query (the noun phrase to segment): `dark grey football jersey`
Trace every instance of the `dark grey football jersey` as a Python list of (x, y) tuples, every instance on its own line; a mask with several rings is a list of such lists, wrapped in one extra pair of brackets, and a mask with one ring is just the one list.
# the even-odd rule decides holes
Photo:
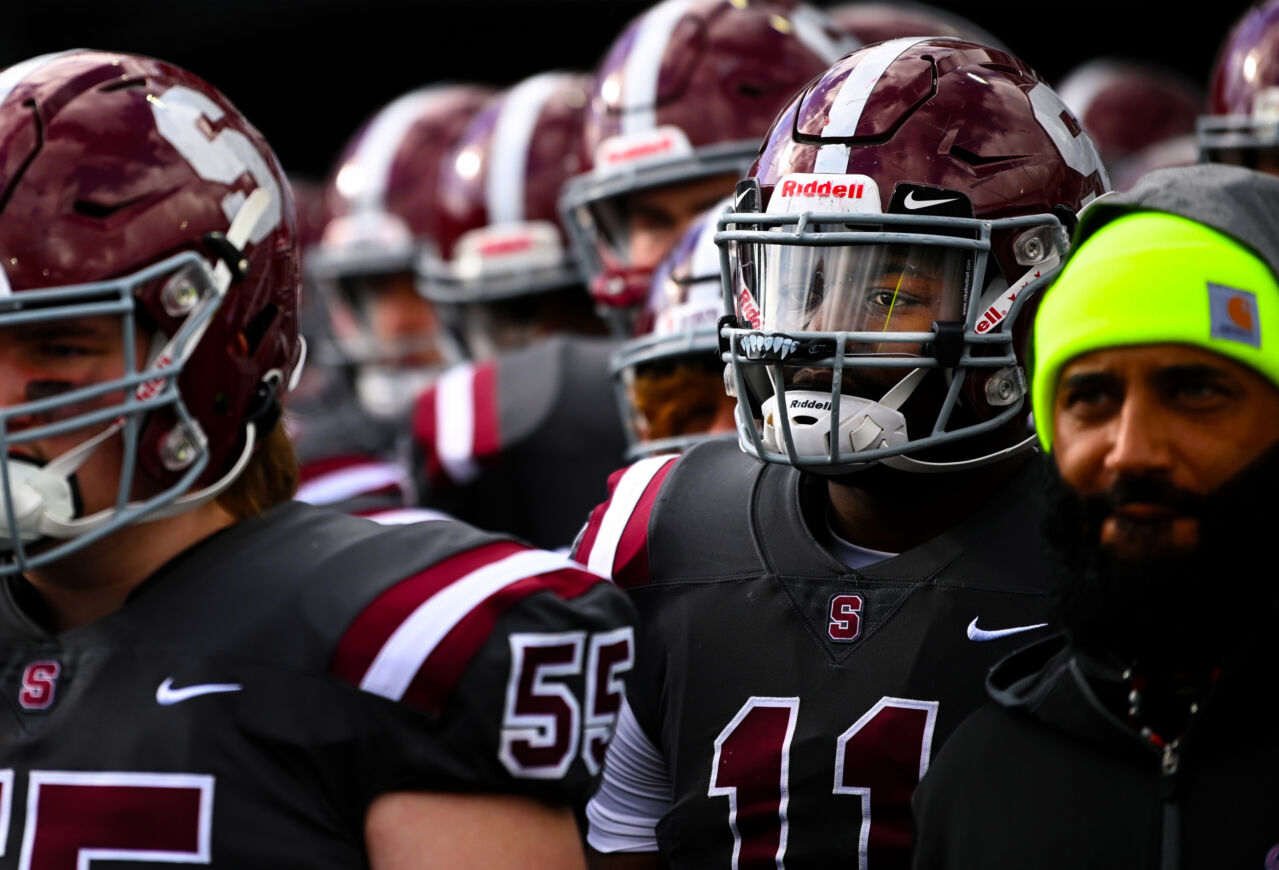
[(22, 580), (11, 581), (0, 595), (0, 821), (0, 867), (75, 867), (100, 858), (119, 868), (178, 861), (230, 868), (365, 867), (363, 821), (372, 798), (389, 791), (514, 793), (572, 805), (589, 795), (620, 699), (616, 690), (631, 663), (632, 610), (621, 591), (556, 556), (449, 521), (389, 527), (292, 502), (226, 529), (182, 554), (142, 584), (119, 611), (95, 623), (56, 635), (40, 628), (40, 597)]
[(367, 516), (408, 507), (414, 503), (412, 477), (408, 469), (408, 443), (404, 424), (375, 420), (362, 409), (347, 379), (335, 371), (318, 392), (300, 399), (290, 398), (285, 420), (298, 458), (300, 469), (299, 500), (353, 514)]
[(460, 365), (451, 370), (415, 403), (413, 429), (420, 502), (483, 528), (510, 533), (544, 547), (565, 547), (571, 542), (587, 512), (607, 495), (605, 480), (624, 461), (626, 442), (610, 381), (610, 357), (617, 344), (609, 339), (559, 336), (484, 363)]
[(997, 659), (1041, 634), (1047, 611), (1046, 571), (1036, 543), (1041, 514), (1038, 467), (1027, 467), (947, 532), (911, 551), (856, 571), (829, 554), (813, 530), (825, 522), (825, 481), (784, 466), (758, 464), (729, 443), (715, 442), (694, 448), (682, 457), (646, 459), (611, 480), (612, 498), (595, 511), (574, 550), (575, 557), (627, 587), (640, 612), (639, 664), (626, 693), (638, 724), (667, 765), (674, 796), (656, 828), (656, 841), (671, 867), (747, 868), (907, 867), (911, 793), (936, 749), (963, 718), (982, 702), (984, 674)]

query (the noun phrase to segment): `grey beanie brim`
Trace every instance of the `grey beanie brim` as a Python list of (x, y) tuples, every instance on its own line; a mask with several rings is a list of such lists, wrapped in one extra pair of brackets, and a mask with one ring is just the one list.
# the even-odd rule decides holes
[(1220, 164), (1199, 164), (1190, 166), (1156, 170), (1142, 177), (1130, 191), (1106, 194), (1093, 202), (1081, 212), (1071, 249), (1078, 249), (1085, 239), (1109, 222), (1125, 215), (1141, 211), (1165, 212), (1193, 220), (1228, 235), (1247, 247), (1268, 264), (1272, 272), (1279, 276), (1279, 178), (1240, 167)]

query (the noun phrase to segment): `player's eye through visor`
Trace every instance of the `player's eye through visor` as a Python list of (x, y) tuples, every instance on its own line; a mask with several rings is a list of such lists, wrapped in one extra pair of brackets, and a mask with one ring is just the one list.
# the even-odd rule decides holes
[(734, 246), (737, 284), (751, 293), (762, 317), (757, 327), (772, 332), (858, 332), (863, 333), (928, 332), (933, 321), (961, 319), (970, 252), (931, 245), (886, 243), (833, 246), (805, 246), (786, 244), (740, 243)]

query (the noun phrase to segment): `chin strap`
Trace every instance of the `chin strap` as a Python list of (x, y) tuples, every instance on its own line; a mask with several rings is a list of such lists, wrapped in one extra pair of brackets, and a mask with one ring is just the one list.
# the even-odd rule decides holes
[[(857, 453), (907, 443), (906, 420), (899, 410), (926, 376), (927, 369), (916, 368), (906, 375), (876, 402), (847, 395), (841, 397), (840, 420), (835, 428), (837, 437), (854, 449), (849, 461), (855, 461)], [(917, 473), (948, 473), (990, 465), (1032, 449), (1037, 437), (1033, 433), (1025, 439), (1008, 447), (982, 456), (947, 462), (929, 462), (906, 455), (891, 456), (878, 460), (879, 464), (901, 471)], [(788, 419), (797, 454), (806, 457), (824, 457), (829, 455), (826, 439), (831, 430), (829, 415), (807, 408), (796, 408), (797, 415), (813, 417), (812, 424), (798, 424), (788, 408)], [(788, 400), (829, 404), (830, 393), (787, 389)], [(764, 441), (766, 447), (784, 452), (780, 424), (774, 423), (765, 428)], [(777, 399), (775, 394), (764, 406), (765, 421), (776, 412)]]
[[(16, 458), (7, 460), (9, 486), (14, 508), (11, 521), (0, 526), (0, 550), (12, 550), (10, 531), (16, 527), (21, 540), (26, 544), (43, 538), (70, 539), (100, 528), (121, 511), (114, 506), (84, 517), (75, 517), (73, 474), (99, 444), (119, 430), (119, 423), (113, 425), (42, 467)], [(174, 516), (216, 498), (232, 484), (250, 460), (256, 441), (255, 425), (250, 423), (246, 426), (245, 446), (233, 467), (222, 477), (207, 487), (186, 494), (148, 513), (137, 521), (148, 522)], [(122, 510), (139, 509), (143, 503), (129, 501)]]
[(901, 471), (920, 473), (946, 473), (976, 468), (997, 463), (1020, 453), (1032, 450), (1037, 437), (1033, 434), (1025, 439), (1009, 447), (978, 457), (950, 462), (928, 462), (904, 455), (888, 457), (880, 460), (880, 464)]

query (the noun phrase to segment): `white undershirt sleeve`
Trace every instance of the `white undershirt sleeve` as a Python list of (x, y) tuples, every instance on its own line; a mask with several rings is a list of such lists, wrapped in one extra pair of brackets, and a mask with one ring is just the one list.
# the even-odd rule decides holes
[(673, 804), (673, 785), (666, 759), (645, 735), (624, 698), (614, 736), (606, 752), (603, 774), (599, 789), (587, 805), (586, 814), (589, 824), (587, 839), (590, 846), (601, 853), (658, 851), (655, 830), (657, 823)]

